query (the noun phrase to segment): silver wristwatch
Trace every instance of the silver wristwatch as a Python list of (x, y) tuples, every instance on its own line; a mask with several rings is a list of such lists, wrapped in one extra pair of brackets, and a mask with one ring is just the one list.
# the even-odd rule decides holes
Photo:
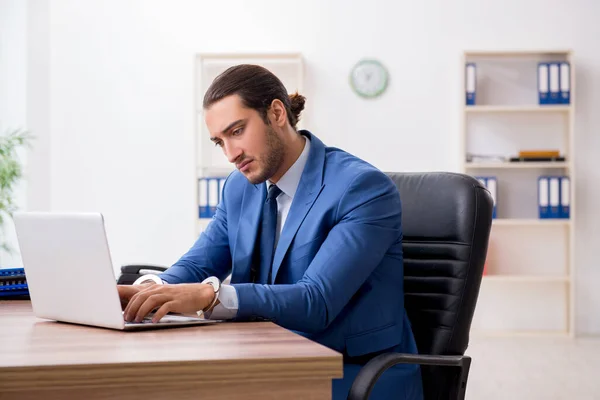
[(209, 317), (212, 312), (214, 308), (218, 303), (219, 296), (221, 284), (221, 282), (216, 276), (212, 276), (207, 278), (200, 283), (204, 284), (208, 284), (212, 286), (215, 294), (214, 298), (211, 304), (207, 307), (197, 312), (197, 315), (200, 316), (204, 315)]

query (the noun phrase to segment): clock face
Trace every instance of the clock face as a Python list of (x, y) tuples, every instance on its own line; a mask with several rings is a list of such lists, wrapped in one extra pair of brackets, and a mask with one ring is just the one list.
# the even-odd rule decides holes
[(350, 83), (355, 92), (359, 95), (368, 98), (377, 97), (385, 91), (388, 81), (388, 73), (384, 66), (379, 62), (375, 60), (361, 60), (353, 67), (350, 76)]

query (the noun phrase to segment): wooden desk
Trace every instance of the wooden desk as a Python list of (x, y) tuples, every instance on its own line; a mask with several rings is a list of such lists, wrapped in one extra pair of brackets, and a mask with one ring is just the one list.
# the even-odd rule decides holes
[(225, 323), (202, 326), (134, 332), (126, 332), (47, 321), (33, 317), (29, 301), (0, 301), (0, 399), (200, 399), (331, 399), (331, 380), (342, 377), (342, 358), (340, 354), (271, 323)]

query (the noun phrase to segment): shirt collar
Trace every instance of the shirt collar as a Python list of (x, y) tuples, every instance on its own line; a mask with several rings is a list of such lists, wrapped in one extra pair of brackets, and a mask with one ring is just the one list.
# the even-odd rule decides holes
[[(302, 136), (305, 140), (304, 149), (296, 161), (281, 178), (278, 182), (277, 185), (281, 191), (291, 198), (293, 198), (296, 192), (305, 166), (307, 161), (310, 150), (310, 139), (302, 134)], [(267, 181), (267, 191), (272, 184), (268, 179)]]

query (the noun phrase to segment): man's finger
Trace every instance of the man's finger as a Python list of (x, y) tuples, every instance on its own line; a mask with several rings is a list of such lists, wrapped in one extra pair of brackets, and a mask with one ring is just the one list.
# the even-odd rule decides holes
[(161, 292), (164, 287), (162, 285), (151, 284), (147, 285), (138, 285), (138, 292), (130, 299), (129, 303), (124, 311), (125, 321), (132, 321), (136, 316), (141, 306), (146, 300), (150, 296)]
[(132, 297), (129, 302), (124, 312), (124, 316), (126, 321), (132, 321), (135, 317), (140, 307), (146, 300), (151, 294), (149, 290), (141, 290)]
[(165, 303), (169, 301), (169, 297), (164, 294), (153, 294), (149, 296), (139, 308), (136, 315), (135, 320), (136, 322), (140, 322), (152, 311), (157, 308), (161, 306)]
[(174, 301), (169, 301), (165, 303), (154, 313), (154, 314), (152, 318), (152, 322), (155, 323), (159, 322), (161, 318), (165, 316), (170, 310), (171, 312), (174, 304)]

